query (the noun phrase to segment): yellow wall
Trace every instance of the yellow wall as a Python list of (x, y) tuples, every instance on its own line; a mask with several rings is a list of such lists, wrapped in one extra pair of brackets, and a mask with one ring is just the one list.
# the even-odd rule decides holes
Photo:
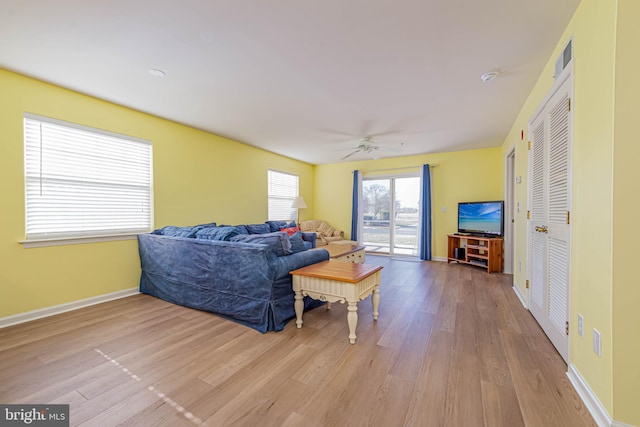
[(314, 166), (270, 153), (220, 137), (86, 96), (0, 69), (0, 203), (2, 218), (0, 233), (0, 317), (16, 314), (135, 287), (139, 279), (139, 263), (136, 240), (26, 249), (16, 242), (24, 238), (23, 113), (28, 112), (150, 140), (153, 144), (154, 168), (155, 226), (192, 224), (214, 221), (221, 223), (263, 223), (267, 218), (267, 169), (272, 168), (298, 174), (300, 178), (300, 194), (307, 200), (308, 208), (301, 211), (301, 217), (313, 216), (313, 182)]
[(613, 171), (613, 333), (613, 398), (615, 419), (628, 424), (640, 426), (640, 408), (637, 401), (640, 396), (640, 365), (638, 361), (640, 353), (640, 311), (637, 306), (640, 299), (637, 252), (631, 232), (636, 229), (640, 207), (638, 196), (640, 146), (637, 135), (638, 115), (637, 103), (640, 98), (640, 80), (637, 75), (640, 68), (640, 56), (638, 50), (640, 43), (640, 27), (637, 22), (640, 17), (640, 3), (636, 0), (618, 0), (616, 45), (614, 144)]
[[(613, 288), (613, 208), (614, 98), (617, 1), (583, 0), (552, 54), (537, 83), (529, 96), (503, 145), (503, 156), (515, 143), (517, 160), (516, 174), (523, 177), (523, 185), (516, 188), (516, 200), (527, 206), (527, 151), (525, 142), (518, 142), (521, 128), (527, 132), (528, 121), (552, 86), (555, 60), (573, 35), (574, 49), (573, 97), (572, 208), (572, 241), (570, 313), (571, 334), (569, 363), (575, 366), (610, 415), (621, 421), (614, 409), (613, 373), (614, 349), (612, 294)], [(526, 210), (516, 216), (515, 259), (526, 263)], [(602, 357), (598, 357), (592, 350), (592, 331), (593, 327), (602, 333)], [(522, 294), (526, 295), (525, 283), (526, 271), (516, 272), (514, 282)], [(585, 337), (581, 339), (576, 328), (578, 312), (584, 316)], [(626, 339), (637, 342), (637, 338), (626, 335)]]
[[(571, 276), (572, 284), (570, 321), (574, 325), (571, 337), (571, 363), (575, 365), (611, 416), (615, 416), (613, 409), (612, 370), (613, 359), (612, 332), (612, 186), (614, 64), (615, 40), (616, 2), (590, 0), (582, 3), (573, 20), (575, 59), (574, 94), (573, 175), (573, 222)], [(595, 327), (602, 335), (602, 358), (596, 355), (592, 347), (592, 332)], [(576, 332), (577, 314), (583, 314), (585, 321), (585, 337), (580, 337)]]
[[(370, 171), (415, 166), (417, 171), (422, 164), (438, 165), (432, 170), (432, 224), (433, 228), (432, 239), (433, 257), (447, 258), (447, 240), (446, 235), (457, 231), (457, 202), (464, 201), (503, 200), (503, 184), (504, 168), (500, 148), (487, 149), (402, 157), (316, 166), (314, 201), (316, 218), (326, 220), (334, 227), (345, 231), (346, 236), (350, 234), (351, 220), (353, 170)], [(446, 212), (442, 212), (442, 207), (446, 207)], [(391, 172), (379, 172), (386, 175)]]

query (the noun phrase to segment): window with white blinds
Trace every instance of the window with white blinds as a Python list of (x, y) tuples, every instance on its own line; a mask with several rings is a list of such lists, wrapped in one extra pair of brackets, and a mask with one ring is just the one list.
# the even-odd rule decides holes
[(140, 233), (152, 229), (152, 147), (151, 142), (30, 114), (24, 114), (25, 166), (26, 240), (66, 238), (78, 238)]
[(268, 218), (270, 221), (275, 220), (296, 220), (297, 216), (297, 211), (292, 206), (294, 199), (298, 196), (299, 178), (297, 175), (272, 170), (268, 170)]

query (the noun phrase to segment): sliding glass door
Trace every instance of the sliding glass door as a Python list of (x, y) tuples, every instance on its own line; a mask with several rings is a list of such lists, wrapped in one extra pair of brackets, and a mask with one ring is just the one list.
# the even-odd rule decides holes
[(406, 255), (417, 256), (418, 250), (419, 200), (420, 194), (420, 178), (416, 176), (393, 176), (389, 177), (364, 178), (362, 182), (362, 241), (368, 252), (396, 255)]

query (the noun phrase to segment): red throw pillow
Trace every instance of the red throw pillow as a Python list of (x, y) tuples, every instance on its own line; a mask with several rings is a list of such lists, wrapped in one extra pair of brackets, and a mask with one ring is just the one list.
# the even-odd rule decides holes
[(287, 236), (291, 236), (294, 234), (298, 231), (300, 231), (300, 228), (296, 226), (297, 227), (280, 228), (280, 231), (286, 232), (289, 235)]

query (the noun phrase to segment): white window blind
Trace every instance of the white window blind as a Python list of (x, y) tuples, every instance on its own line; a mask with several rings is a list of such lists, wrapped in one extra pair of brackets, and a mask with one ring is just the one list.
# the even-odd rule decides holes
[(24, 114), (25, 162), (26, 240), (100, 236), (146, 232), (152, 228), (152, 147), (150, 142), (30, 114)]
[(299, 176), (287, 173), (270, 170), (268, 172), (268, 214), (269, 220), (296, 220), (297, 216), (297, 211), (292, 206), (294, 199), (298, 196), (299, 180)]

